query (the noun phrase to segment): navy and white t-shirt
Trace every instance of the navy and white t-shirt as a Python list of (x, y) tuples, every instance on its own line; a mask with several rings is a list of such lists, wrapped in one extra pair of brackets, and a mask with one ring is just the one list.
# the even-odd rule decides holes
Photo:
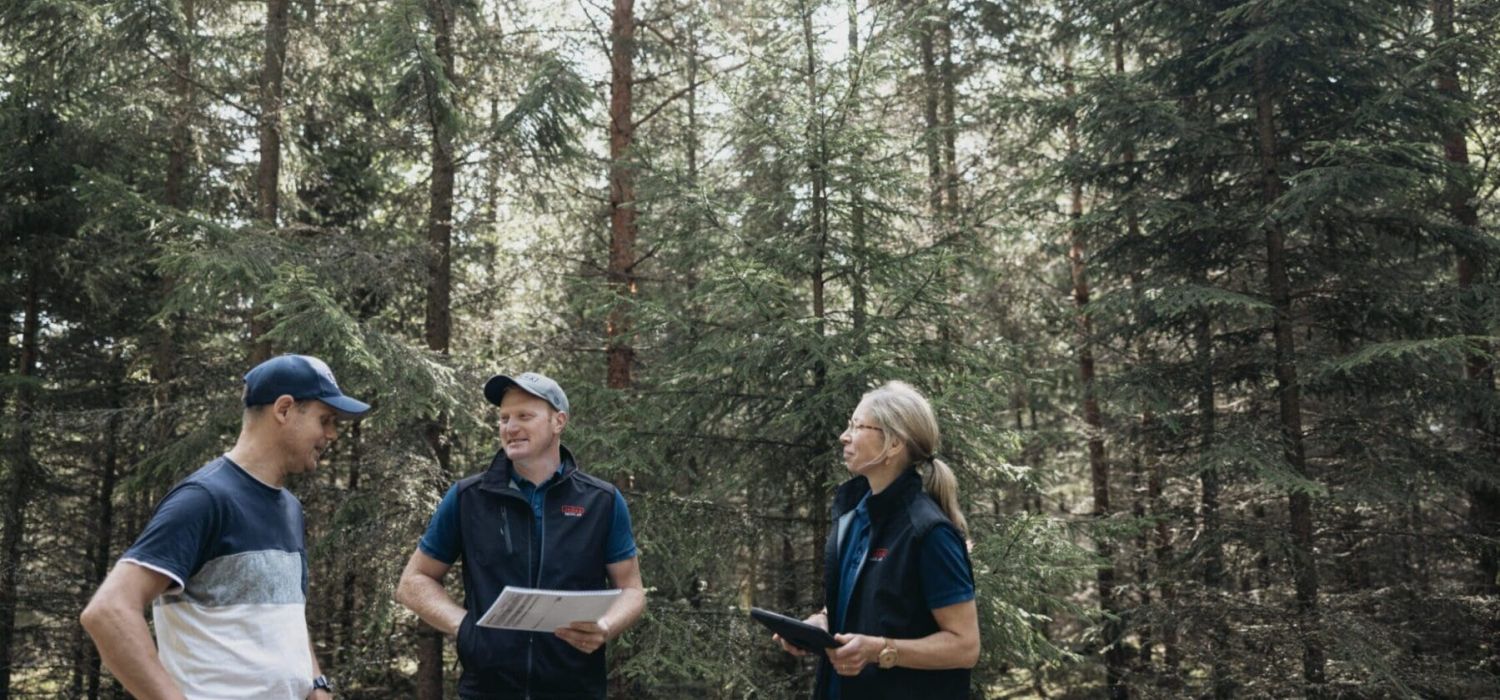
[(186, 696), (192, 700), (240, 698), (303, 700), (312, 690), (313, 667), (305, 618), (307, 575), (303, 517), (300, 503), (289, 491), (263, 483), (226, 457), (218, 457), (175, 486), (161, 501), (147, 527), (120, 559), (168, 576), (173, 583), (152, 605), (160, 659)]

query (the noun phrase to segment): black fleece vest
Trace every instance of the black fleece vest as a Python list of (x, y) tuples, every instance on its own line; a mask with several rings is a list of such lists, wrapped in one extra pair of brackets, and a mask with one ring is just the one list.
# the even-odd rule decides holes
[(458, 502), (466, 615), (458, 634), (458, 656), (463, 668), (458, 690), (461, 698), (477, 700), (605, 698), (606, 672), (604, 648), (586, 656), (550, 632), (533, 633), (476, 627), (474, 623), (491, 606), (505, 586), (563, 590), (593, 590), (609, 588), (605, 557), (615, 502), (614, 486), (578, 470), (569, 450), (562, 448), (564, 474), (544, 492), (544, 515), (539, 526), (526, 496), (512, 484), (513, 465), (501, 450), (485, 472), (459, 481)]
[[(867, 557), (859, 568), (842, 627), (834, 633), (854, 633), (898, 639), (922, 638), (940, 630), (922, 592), (919, 568), (921, 545), (926, 535), (939, 526), (954, 527), (923, 489), (921, 476), (909, 468), (881, 493), (871, 496), (867, 506), (870, 516), (870, 537)], [(841, 697), (845, 700), (965, 699), (970, 695), (970, 670), (962, 669), (934, 671), (903, 668), (881, 669), (872, 662), (858, 676), (841, 678)], [(836, 619), (841, 571), (841, 548), (853, 510), (869, 490), (868, 481), (860, 476), (841, 485), (834, 494), (833, 523), (825, 549), (825, 596), (830, 620)], [(828, 676), (834, 673), (826, 655), (821, 657), (815, 698), (824, 698)]]

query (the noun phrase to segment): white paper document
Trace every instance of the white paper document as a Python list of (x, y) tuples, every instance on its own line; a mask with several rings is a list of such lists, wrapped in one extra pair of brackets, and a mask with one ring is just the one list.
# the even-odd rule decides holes
[(549, 632), (578, 621), (599, 621), (621, 594), (622, 590), (566, 591), (506, 587), (491, 607), (478, 621), (476, 625), (493, 628)]

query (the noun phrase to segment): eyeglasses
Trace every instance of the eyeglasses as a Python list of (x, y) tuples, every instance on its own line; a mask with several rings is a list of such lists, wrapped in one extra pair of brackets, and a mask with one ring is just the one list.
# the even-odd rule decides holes
[(865, 424), (857, 423), (852, 420), (847, 424), (845, 432), (856, 432), (862, 429), (874, 430), (882, 433), (885, 431), (881, 427)]

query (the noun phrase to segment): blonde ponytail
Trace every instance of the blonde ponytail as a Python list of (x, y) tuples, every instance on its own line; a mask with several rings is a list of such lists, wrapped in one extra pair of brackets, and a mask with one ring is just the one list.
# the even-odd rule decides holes
[(940, 445), (940, 434), (935, 414), (926, 398), (910, 385), (900, 381), (891, 381), (865, 394), (862, 400), (872, 420), (886, 431), (883, 453), (897, 441), (905, 443), (910, 460), (918, 465), (925, 463), (930, 466), (918, 472), (922, 473), (924, 489), (966, 539), (968, 535), (966, 519), (959, 506), (957, 478), (951, 468), (942, 461), (934, 457)]
[(930, 462), (930, 467), (923, 476), (924, 489), (958, 530), (961, 536), (966, 539), (969, 535), (966, 520), (958, 502), (958, 485), (955, 473), (942, 460), (934, 458)]

